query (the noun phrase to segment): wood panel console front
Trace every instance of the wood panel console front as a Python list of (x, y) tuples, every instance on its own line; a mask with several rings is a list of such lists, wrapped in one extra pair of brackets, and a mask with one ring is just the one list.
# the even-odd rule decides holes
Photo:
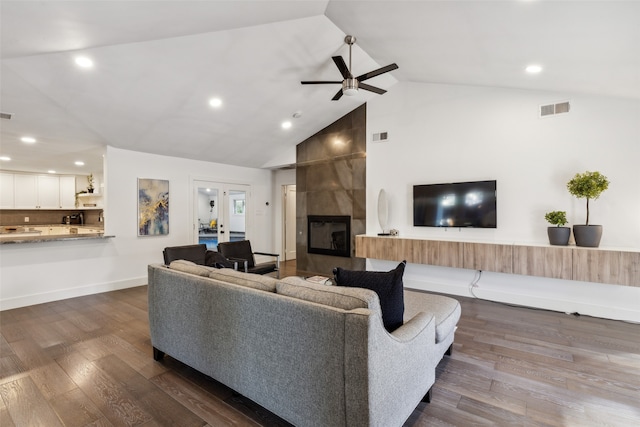
[(355, 252), (357, 257), (397, 261), (405, 260), (412, 263), (525, 275), (640, 287), (640, 252), (628, 251), (604, 250), (596, 248), (584, 248), (569, 246), (536, 246), (432, 240), (425, 239), (378, 236), (357, 235)]

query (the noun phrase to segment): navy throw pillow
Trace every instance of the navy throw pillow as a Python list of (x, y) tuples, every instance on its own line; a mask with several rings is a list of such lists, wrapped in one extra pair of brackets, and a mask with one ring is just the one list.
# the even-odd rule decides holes
[(370, 289), (376, 292), (380, 300), (383, 324), (385, 328), (388, 332), (392, 332), (403, 324), (404, 307), (403, 292), (403, 283), (402, 279), (406, 263), (406, 261), (402, 261), (396, 268), (388, 272), (364, 271), (358, 271), (346, 270), (339, 267), (333, 270), (336, 283), (339, 286), (344, 286)]

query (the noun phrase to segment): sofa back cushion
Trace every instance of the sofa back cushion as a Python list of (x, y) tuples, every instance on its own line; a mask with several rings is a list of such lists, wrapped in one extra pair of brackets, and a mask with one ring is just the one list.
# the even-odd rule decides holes
[(276, 293), (283, 295), (307, 301), (325, 305), (345, 310), (350, 310), (360, 308), (366, 308), (381, 316), (380, 303), (377, 294), (374, 292), (366, 289), (339, 287), (327, 285), (321, 285), (309, 282), (299, 277), (285, 277), (276, 284)]
[(277, 279), (267, 276), (237, 271), (229, 268), (213, 269), (208, 275), (210, 278), (238, 285), (260, 290), (271, 292), (276, 292), (276, 287)]
[(178, 271), (192, 274), (204, 277), (208, 277), (212, 270), (216, 270), (212, 267), (203, 266), (190, 261), (180, 259), (173, 261), (168, 265), (170, 269)]

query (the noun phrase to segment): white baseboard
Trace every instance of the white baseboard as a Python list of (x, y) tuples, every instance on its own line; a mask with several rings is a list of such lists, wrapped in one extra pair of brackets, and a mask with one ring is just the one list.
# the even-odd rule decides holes
[[(528, 292), (521, 287), (515, 286), (512, 291), (494, 288), (489, 284), (480, 281), (480, 287), (474, 288), (473, 295), (469, 290), (468, 284), (452, 281), (448, 283), (443, 281), (437, 283), (427, 280), (423, 280), (413, 277), (404, 279), (405, 288), (474, 298), (508, 304), (554, 311), (570, 314), (577, 314), (609, 319), (640, 323), (640, 306), (635, 309), (621, 306), (615, 299), (594, 301), (587, 298), (566, 298), (557, 294), (550, 295), (539, 292)], [(615, 285), (600, 285), (608, 287)]]
[(0, 300), (0, 310), (6, 310), (55, 301), (111, 291), (146, 285), (148, 281), (147, 276), (129, 279), (113, 282), (94, 284), (78, 287), (63, 289), (59, 289), (52, 291)]

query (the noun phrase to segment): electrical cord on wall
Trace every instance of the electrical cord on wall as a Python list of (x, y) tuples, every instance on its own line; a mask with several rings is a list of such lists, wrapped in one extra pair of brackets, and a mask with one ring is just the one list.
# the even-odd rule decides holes
[[(470, 282), (469, 287), (469, 293), (476, 299), (482, 299), (480, 300), (491, 302), (510, 307), (524, 308), (541, 311), (554, 312), (558, 311), (547, 309), (527, 306), (516, 304), (511, 304), (499, 301), (490, 300), (478, 297), (475, 293), (473, 289), (479, 287), (478, 283), (482, 276), (482, 270), (477, 270), (472, 281)], [(578, 312), (568, 313), (564, 313), (575, 317), (579, 317), (582, 315)], [(636, 322), (627, 320), (617, 320), (625, 323), (636, 324), (640, 324), (640, 322)]]
[(469, 285), (469, 291), (470, 293), (474, 298), (478, 299), (478, 296), (474, 293), (473, 289), (479, 285), (477, 284), (481, 278), (482, 272), (481, 270), (477, 270), (473, 280), (472, 281)]

